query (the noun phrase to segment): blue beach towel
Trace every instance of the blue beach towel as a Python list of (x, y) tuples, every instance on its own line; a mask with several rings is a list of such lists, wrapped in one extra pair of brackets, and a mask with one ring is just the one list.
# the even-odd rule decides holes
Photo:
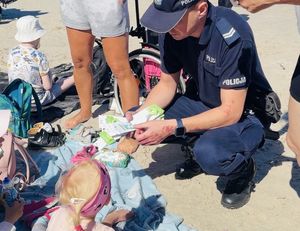
[[(99, 222), (111, 211), (121, 208), (130, 209), (136, 214), (132, 219), (126, 222), (122, 222), (117, 224), (116, 230), (141, 231), (149, 231), (153, 230), (164, 231), (196, 231), (183, 224), (183, 219), (174, 215), (172, 215), (166, 212), (166, 201), (157, 189), (152, 180), (133, 158), (126, 168), (118, 168), (108, 167), (112, 183), (111, 197), (111, 202), (100, 210), (95, 219)], [(36, 151), (31, 153), (38, 165), (41, 171), (41, 175), (21, 196), (27, 199), (38, 199), (55, 194), (55, 185), (62, 172), (67, 171), (70, 165), (70, 157), (83, 147), (80, 143), (68, 141), (65, 145), (50, 152), (44, 151)], [(21, 222), (17, 222), (17, 230), (24, 231), (31, 230)], [(39, 218), (36, 223), (42, 226), (48, 225), (45, 218)]]

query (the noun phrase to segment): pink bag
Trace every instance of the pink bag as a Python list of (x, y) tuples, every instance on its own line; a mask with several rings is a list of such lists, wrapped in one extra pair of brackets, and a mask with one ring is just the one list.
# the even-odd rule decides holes
[[(8, 132), (0, 138), (4, 139), (1, 145), (1, 149), (3, 150), (3, 155), (0, 159), (0, 180), (2, 180), (6, 177), (9, 177), (11, 179), (16, 176), (20, 179), (19, 190), (22, 190), (28, 184), (29, 184), (35, 180), (35, 176), (39, 176), (39, 171), (37, 166), (27, 151), (23, 146), (25, 142), (15, 136), (12, 133)], [(17, 152), (20, 155), (26, 167), (26, 171), (25, 175), (21, 172), (17, 171), (16, 166), (16, 156)]]

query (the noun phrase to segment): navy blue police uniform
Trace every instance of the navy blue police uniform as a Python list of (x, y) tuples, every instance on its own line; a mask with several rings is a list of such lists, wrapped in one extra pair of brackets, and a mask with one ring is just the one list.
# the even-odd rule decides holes
[(298, 102), (300, 103), (300, 92), (299, 88), (300, 84), (300, 55), (299, 57), (296, 66), (296, 67), (293, 74), (290, 87), (290, 93), (293, 98)]
[[(239, 15), (232, 11), (221, 7), (216, 7), (209, 3), (208, 13), (204, 29), (199, 38), (189, 37), (182, 40), (176, 40), (168, 33), (159, 35), (159, 39), (162, 63), (161, 67), (163, 72), (168, 73), (175, 73), (183, 69), (192, 76), (197, 88), (197, 96), (192, 98), (185, 96), (177, 96), (166, 110), (165, 119), (183, 118), (190, 117), (221, 105), (220, 92), (221, 89), (244, 89), (258, 86), (265, 89), (271, 89), (271, 88), (263, 73), (257, 53), (255, 44), (251, 29), (249, 26)], [(193, 151), (197, 162), (206, 173), (216, 175), (236, 176), (243, 165), (247, 164), (249, 159), (259, 146), (263, 139), (264, 135), (263, 127), (259, 120), (253, 115), (249, 114), (241, 117), (240, 121), (233, 125), (205, 131), (200, 136), (195, 143)]]

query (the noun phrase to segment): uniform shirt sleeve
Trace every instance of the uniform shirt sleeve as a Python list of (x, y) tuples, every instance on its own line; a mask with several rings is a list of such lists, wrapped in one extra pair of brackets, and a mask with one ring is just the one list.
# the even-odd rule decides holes
[(8, 222), (4, 221), (0, 223), (0, 230), (3, 231), (16, 231), (16, 227), (12, 224)]
[(182, 66), (178, 60), (178, 58), (176, 58), (175, 49), (177, 49), (175, 42), (171, 37), (169, 34), (160, 34), (159, 37), (160, 56), (161, 58), (161, 70), (165, 73), (170, 74), (175, 73), (181, 70)]
[(40, 60), (39, 65), (39, 71), (41, 76), (46, 75), (48, 74), (49, 70), (49, 64), (47, 58), (45, 54), (41, 52), (39, 52), (39, 56)]
[(251, 82), (251, 78), (254, 58), (255, 58), (255, 51), (254, 44), (249, 41), (243, 41), (236, 45), (228, 48), (225, 52), (225, 54), (222, 58), (220, 75), (219, 80), (219, 87), (226, 89), (239, 89), (248, 88)]

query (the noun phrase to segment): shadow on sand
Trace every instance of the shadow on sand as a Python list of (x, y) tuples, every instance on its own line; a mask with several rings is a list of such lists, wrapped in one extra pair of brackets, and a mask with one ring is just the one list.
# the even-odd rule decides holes
[(184, 153), (182, 152), (179, 144), (167, 144), (163, 146), (156, 148), (152, 155), (153, 162), (150, 163), (148, 168), (144, 169), (147, 174), (153, 179), (164, 175), (168, 175), (174, 173), (176, 169), (177, 165), (181, 164), (185, 159), (184, 157)]
[(3, 72), (0, 72), (0, 91), (1, 93), (8, 84), (8, 78), (7, 73)]
[(30, 15), (37, 17), (37, 16), (46, 14), (49, 12), (43, 12), (39, 10), (34, 10), (30, 11), (22, 10), (14, 8), (2, 8), (2, 19), (0, 22), (0, 24), (4, 24), (9, 23), (14, 20), (21, 17), (25, 16)]
[[(261, 182), (268, 174), (271, 168), (279, 166), (284, 162), (292, 162), (291, 176), (290, 185), (297, 193), (300, 198), (300, 168), (297, 164), (296, 160), (297, 159), (281, 155), (284, 153), (284, 147), (281, 141), (266, 140), (264, 146), (255, 153), (253, 157), (256, 163), (256, 175), (253, 181), (257, 184)], [(174, 173), (177, 166), (183, 162), (185, 158), (179, 144), (169, 144), (157, 148), (152, 154), (153, 162), (150, 163), (148, 168), (145, 169), (145, 172), (153, 179), (164, 175), (168, 175)], [(219, 177), (216, 182), (217, 188), (221, 193), (224, 189), (226, 181), (224, 177)], [(279, 131), (282, 136), (287, 130), (288, 124), (287, 124)], [(281, 118), (287, 122), (287, 113)]]

